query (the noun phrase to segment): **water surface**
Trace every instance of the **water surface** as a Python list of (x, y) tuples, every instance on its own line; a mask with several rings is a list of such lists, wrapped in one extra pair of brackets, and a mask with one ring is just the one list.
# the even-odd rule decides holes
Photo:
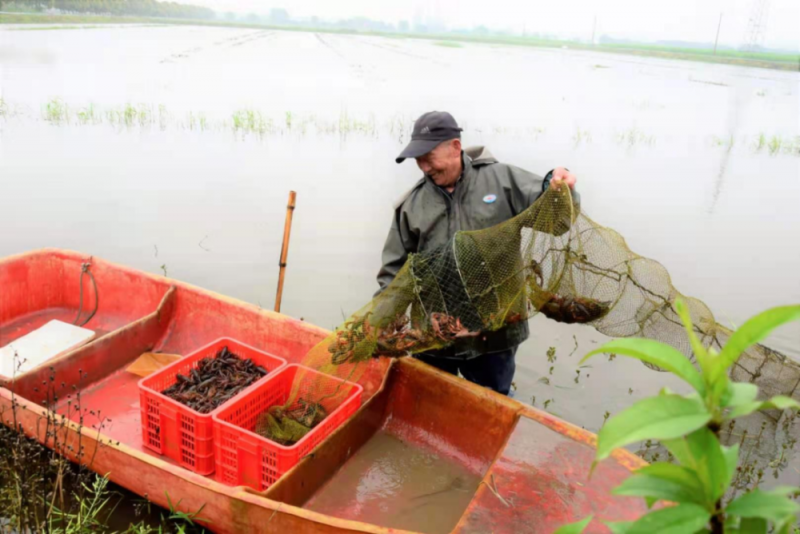
[[(471, 44), (449, 49), (418, 40), (218, 28), (133, 28), (0, 32), (0, 257), (41, 247), (69, 248), (198, 285), (266, 307), (273, 306), (286, 201), (290, 189), (298, 192), (282, 311), (330, 329), (371, 298), (394, 200), (420, 177), (413, 163), (395, 164), (414, 117), (433, 108), (450, 110), (464, 127), (465, 145), (487, 144), (500, 160), (542, 174), (560, 164), (577, 173), (585, 211), (595, 220), (620, 232), (634, 251), (664, 263), (679, 291), (705, 300), (722, 324), (735, 325), (767, 307), (800, 301), (800, 102), (797, 73), (566, 50)], [(598, 359), (577, 373), (578, 358), (606, 339), (589, 328), (561, 325), (537, 316), (532, 322), (532, 337), (519, 350), (516, 396), (594, 431), (611, 414), (675, 381), (631, 361)], [(767, 344), (793, 357), (800, 358), (800, 324), (780, 328)], [(788, 469), (786, 483), (800, 483), (800, 471)], [(554, 362), (545, 357), (550, 346), (557, 348)]]

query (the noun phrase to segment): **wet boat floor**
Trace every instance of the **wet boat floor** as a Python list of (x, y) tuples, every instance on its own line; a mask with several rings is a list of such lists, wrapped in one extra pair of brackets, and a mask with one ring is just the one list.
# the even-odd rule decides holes
[(361, 521), (382, 526), (433, 534), (450, 532), (455, 526), (477, 490), (480, 478), (449, 459), (411, 445), (384, 431), (379, 431), (345, 464), (333, 476), (304, 506), (304, 508), (341, 518)]
[(63, 414), (69, 412), (69, 419), (86, 427), (101, 431), (101, 433), (111, 439), (144, 452), (150, 452), (143, 445), (142, 438), (140, 404), (140, 395), (138, 385), (140, 378), (136, 375), (129, 373), (124, 368), (116, 371), (107, 377), (83, 390), (80, 397), (80, 411), (73, 399), (73, 404), (68, 408), (66, 399), (60, 402), (57, 411)]

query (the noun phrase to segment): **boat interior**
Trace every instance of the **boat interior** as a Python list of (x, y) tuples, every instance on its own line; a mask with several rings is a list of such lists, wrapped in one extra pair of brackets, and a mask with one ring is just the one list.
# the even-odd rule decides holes
[[(594, 452), (591, 435), (540, 411), (438, 371), (412, 358), (374, 360), (359, 381), (364, 388), (360, 410), (266, 491), (246, 490), (255, 496), (328, 515), (382, 526), (421, 532), (481, 531), (497, 521), (518, 521), (521, 528), (537, 518), (542, 523), (577, 520), (591, 513), (617, 520), (636, 517), (641, 511), (637, 500), (610, 496), (609, 489), (623, 479), (634, 464), (620, 457), (602, 462), (590, 480), (587, 476)], [(327, 332), (310, 324), (171, 280), (65, 251), (38, 251), (0, 261), (0, 348), (55, 319), (80, 325), (97, 333), (93, 340), (18, 376), (0, 376), (0, 386), (20, 397), (61, 414), (119, 444), (122, 449), (150, 455), (154, 462), (173, 463), (143, 446), (138, 381), (126, 368), (145, 351), (186, 354), (219, 338), (228, 336), (297, 364)], [(207, 476), (210, 486), (222, 484)]]

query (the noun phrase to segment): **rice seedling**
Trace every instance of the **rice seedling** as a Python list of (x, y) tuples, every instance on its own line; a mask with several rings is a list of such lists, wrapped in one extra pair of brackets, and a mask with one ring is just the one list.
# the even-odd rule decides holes
[(207, 119), (205, 115), (201, 113), (197, 114), (191, 111), (189, 111), (185, 122), (182, 126), (187, 129), (191, 130), (195, 130), (204, 131), (209, 128), (209, 124)]
[(338, 132), (339, 135), (345, 137), (352, 133), (359, 133), (377, 137), (377, 129), (374, 114), (370, 114), (369, 118), (365, 121), (350, 116), (347, 110), (343, 109), (340, 113), (338, 124), (330, 128), (334, 132)]
[(97, 112), (94, 104), (90, 103), (85, 107), (78, 111), (76, 115), (79, 123), (84, 125), (89, 124), (97, 124), (102, 120), (101, 116)]
[(591, 133), (587, 130), (581, 130), (578, 126), (575, 133), (572, 138), (575, 147), (576, 147), (583, 143), (592, 143), (592, 137)]
[(649, 135), (634, 127), (629, 129), (622, 132), (618, 132), (615, 136), (616, 142), (621, 145), (627, 145), (627, 149), (632, 149), (638, 145), (643, 144), (647, 146), (654, 146), (656, 139), (654, 135)]
[(754, 149), (756, 152), (760, 152), (766, 145), (767, 143), (767, 139), (764, 133), (762, 132), (761, 132), (758, 137), (754, 145)]
[(728, 137), (712, 136), (711, 141), (712, 145), (718, 147), (725, 149), (728, 152), (730, 152), (735, 144), (735, 138), (732, 132)]
[(530, 127), (526, 129), (526, 133), (531, 136), (534, 137), (534, 140), (538, 140), (538, 138), (546, 133), (546, 129), (543, 127)]
[(8, 106), (4, 99), (0, 96), (0, 117), (6, 117), (9, 113)]
[(44, 112), (44, 117), (46, 121), (54, 124), (69, 123), (69, 108), (60, 98), (53, 98), (45, 105)]
[(232, 121), (234, 133), (241, 132), (244, 134), (251, 133), (256, 134), (262, 138), (264, 135), (274, 133), (275, 129), (273, 120), (257, 110), (249, 109), (242, 109), (233, 113), (232, 117)]
[(770, 139), (768, 144), (768, 148), (770, 155), (775, 155), (780, 152), (783, 141), (781, 137), (777, 135), (773, 135)]
[(785, 140), (783, 146), (783, 152), (789, 155), (800, 156), (800, 135), (794, 137), (792, 141)]
[(163, 104), (159, 104), (158, 109), (158, 119), (157, 119), (160, 130), (162, 131), (166, 130), (168, 124), (169, 118), (169, 114), (166, 108)]

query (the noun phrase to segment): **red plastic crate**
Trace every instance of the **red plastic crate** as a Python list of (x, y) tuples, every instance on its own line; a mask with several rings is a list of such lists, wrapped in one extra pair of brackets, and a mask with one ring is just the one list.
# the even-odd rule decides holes
[(162, 394), (163, 390), (175, 384), (177, 374), (187, 375), (191, 369), (198, 367), (200, 360), (207, 357), (214, 357), (226, 345), (230, 352), (243, 359), (249, 359), (269, 372), (267, 376), (260, 379), (215, 410), (218, 410), (234, 401), (255, 385), (263, 382), (277, 370), (286, 365), (286, 360), (259, 350), (229, 338), (221, 338), (139, 381), (142, 437), (145, 446), (177, 462), (182, 466), (202, 475), (214, 473), (213, 425), (212, 413), (202, 414)]
[[(265, 380), (214, 412), (214, 443), (216, 466), (215, 479), (229, 485), (245, 485), (260, 491), (267, 489), (350, 417), (360, 406), (363, 387), (297, 364), (291, 364), (272, 374)], [(272, 406), (285, 404), (289, 398), (298, 372), (302, 373), (298, 391), (301, 398), (310, 390), (313, 395), (322, 390), (337, 391), (336, 395), (321, 401), (329, 415), (298, 442), (291, 446), (283, 446), (254, 433), (257, 417)]]

